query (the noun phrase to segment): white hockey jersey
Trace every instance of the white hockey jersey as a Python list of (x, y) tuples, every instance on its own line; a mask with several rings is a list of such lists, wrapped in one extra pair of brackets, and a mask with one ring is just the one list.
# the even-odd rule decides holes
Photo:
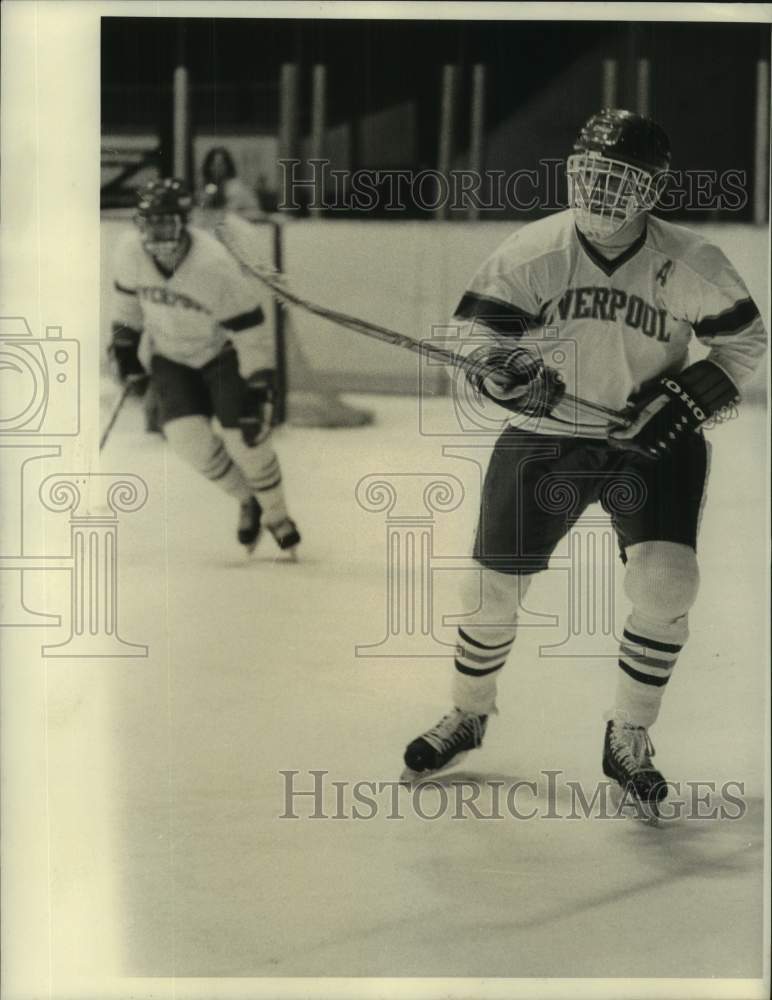
[(242, 376), (247, 376), (256, 370), (275, 368), (275, 344), (270, 324), (265, 324), (264, 308), (256, 282), (245, 277), (236, 262), (211, 233), (190, 226), (191, 246), (173, 274), (166, 273), (144, 249), (138, 230), (128, 234), (117, 247), (114, 271), (114, 321), (141, 331), (140, 360), (147, 366), (150, 356), (157, 354), (194, 368), (200, 368), (215, 357), (230, 340), (236, 346)]
[[(709, 359), (721, 367), (741, 391), (765, 351), (766, 335), (759, 313), (744, 284), (721, 250), (690, 230), (650, 216), (639, 239), (612, 262), (603, 258), (575, 227), (572, 211), (567, 210), (523, 227), (500, 246), (475, 274), (455, 313), (455, 321), (462, 324), (465, 352), (492, 340), (508, 348), (520, 344), (561, 372), (568, 393), (619, 410), (642, 384), (662, 374), (679, 372), (687, 363), (691, 335), (710, 348)], [(549, 433), (604, 437), (606, 428), (583, 424), (570, 404), (560, 403), (551, 416), (528, 422), (518, 413), (512, 421), (522, 428)]]

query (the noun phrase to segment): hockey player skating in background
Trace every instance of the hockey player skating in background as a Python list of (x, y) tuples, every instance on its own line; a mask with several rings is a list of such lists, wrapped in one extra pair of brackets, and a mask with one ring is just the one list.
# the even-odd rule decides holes
[[(653, 120), (622, 110), (605, 110), (591, 117), (582, 129), (567, 164), (571, 208), (522, 228), (496, 251), (477, 272), (456, 310), (456, 319), (489, 368), (476, 380), (479, 391), (519, 415), (497, 440), (485, 478), (473, 555), (482, 570), (464, 596), (468, 609), (479, 608), (459, 630), (453, 685), (453, 710), (405, 749), (406, 777), (425, 776), (459, 762), (461, 756), (482, 743), (489, 715), (495, 710), (497, 678), (516, 639), (518, 606), (535, 573), (545, 568), (556, 545), (589, 504), (599, 499), (610, 512), (626, 569), (624, 586), (632, 605), (620, 645), (615, 703), (607, 715), (602, 763), (604, 773), (654, 813), (667, 792), (662, 774), (655, 768), (649, 730), (657, 718), (665, 688), (688, 636), (687, 617), (698, 591), (697, 531), (706, 477), (707, 447), (700, 425), (737, 399), (765, 350), (765, 333), (754, 301), (724, 254), (696, 233), (650, 216), (671, 158), (668, 137)], [(575, 345), (576, 367), (563, 381), (517, 343), (545, 326)], [(560, 397), (567, 391), (618, 410), (624, 407), (630, 425), (609, 429), (572, 426)], [(614, 473), (634, 474), (644, 486), (641, 504), (634, 512), (614, 510), (603, 490)], [(540, 498), (538, 481), (555, 473), (572, 484), (579, 502), (569, 514), (553, 513)], [(691, 335), (711, 349), (706, 358), (690, 364), (687, 355)]]
[(187, 225), (192, 199), (183, 183), (175, 178), (151, 182), (140, 192), (135, 220), (138, 228), (118, 245), (114, 269), (114, 310), (111, 348), (121, 380), (134, 379), (140, 388), (150, 380), (157, 395), (163, 432), (171, 448), (197, 471), (240, 503), (237, 538), (250, 551), (255, 547), (264, 523), (282, 550), (294, 550), (301, 538), (287, 511), (278, 459), (269, 440), (275, 391), (274, 352), (272, 340), (261, 330), (263, 311), (252, 284), (243, 277), (237, 264), (211, 234)]

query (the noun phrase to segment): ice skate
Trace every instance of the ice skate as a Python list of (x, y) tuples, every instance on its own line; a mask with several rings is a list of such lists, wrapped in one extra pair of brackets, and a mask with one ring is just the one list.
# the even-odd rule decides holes
[(261, 533), (261, 522), (262, 510), (259, 503), (253, 496), (241, 503), (237, 532), (238, 542), (245, 547), (247, 554), (251, 554), (255, 549)]
[(478, 715), (455, 708), (452, 712), (444, 716), (436, 725), (407, 745), (404, 756), (405, 769), (401, 776), (401, 781), (410, 783), (424, 779), (462, 762), (469, 751), (481, 746), (487, 725), (487, 715)]
[(275, 540), (280, 550), (287, 552), (293, 561), (297, 561), (297, 554), (296, 549), (301, 540), (301, 537), (296, 525), (290, 518), (285, 518), (284, 520), (275, 525), (268, 525), (269, 529)]
[(666, 779), (653, 765), (651, 760), (655, 752), (646, 728), (616, 719), (607, 721), (603, 755), (603, 773), (615, 783), (611, 788), (612, 803), (617, 810), (624, 799), (634, 811), (636, 817), (653, 825), (658, 825), (659, 815), (659, 804), (667, 795)]

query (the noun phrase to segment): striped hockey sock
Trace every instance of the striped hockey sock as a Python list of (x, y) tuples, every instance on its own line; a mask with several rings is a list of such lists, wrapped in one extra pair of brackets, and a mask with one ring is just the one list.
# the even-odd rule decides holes
[(271, 450), (270, 455), (265, 455), (266, 461), (258, 471), (251, 471), (250, 484), (263, 510), (266, 524), (271, 525), (277, 525), (288, 517), (287, 509), (282, 484), (282, 478), (278, 459), (275, 453)]
[(688, 636), (685, 618), (671, 622), (655, 622), (647, 620), (633, 612), (627, 621), (620, 646), (615, 712), (636, 725), (649, 727), (656, 721), (664, 691), (680, 652)]
[(231, 458), (221, 441), (217, 441), (211, 455), (202, 470), (203, 474), (225, 492), (243, 502), (251, 496), (251, 489), (241, 469)]
[(491, 629), (468, 626), (465, 630), (459, 627), (456, 651), (453, 690), (454, 705), (458, 708), (480, 715), (487, 715), (495, 710), (498, 673), (504, 665), (515, 639), (514, 629), (506, 641), (493, 642), (494, 638), (500, 640), (503, 633), (500, 629), (494, 634)]
[(268, 526), (275, 526), (286, 520), (288, 515), (282, 484), (282, 476), (278, 458), (269, 439), (264, 441), (253, 447), (245, 446), (238, 431), (227, 429), (223, 433), (228, 450), (241, 469), (252, 493), (257, 499), (263, 511), (263, 522)]

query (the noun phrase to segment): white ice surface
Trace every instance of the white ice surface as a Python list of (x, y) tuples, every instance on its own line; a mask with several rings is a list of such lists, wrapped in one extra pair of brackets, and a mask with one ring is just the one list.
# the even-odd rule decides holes
[[(655, 831), (630, 821), (545, 819), (421, 819), (411, 813), (409, 793), (400, 796), (402, 819), (388, 819), (390, 798), (379, 795), (380, 812), (373, 820), (278, 819), (285, 807), (283, 770), (295, 769), (307, 789), (310, 769), (328, 771), (327, 781), (393, 781), (399, 774), (404, 745), (449, 707), (449, 658), (356, 658), (354, 645), (379, 641), (385, 634), (386, 515), (363, 511), (353, 499), (357, 481), (369, 473), (450, 472), (463, 480), (468, 495), (457, 512), (436, 515), (435, 549), (442, 555), (465, 555), (475, 520), (478, 487), (474, 465), (442, 455), (441, 440), (418, 435), (414, 399), (367, 398), (379, 417), (374, 427), (352, 430), (283, 430), (275, 436), (291, 507), (304, 535), (300, 562), (288, 565), (267, 537), (249, 562), (234, 543), (235, 503), (179, 463), (159, 438), (143, 435), (137, 406), (126, 409), (103, 456), (103, 470), (139, 473), (151, 489), (146, 508), (120, 522), (120, 628), (125, 639), (150, 645), (149, 658), (69, 666), (51, 682), (49, 743), (52, 830), (93, 780), (92, 809), (109, 839), (109, 908), (97, 918), (111, 923), (119, 974), (134, 976), (758, 977), (761, 973), (764, 746), (766, 672), (765, 413), (755, 408), (715, 432), (713, 470), (701, 537), (702, 589), (691, 619), (692, 637), (677, 668), (654, 732), (658, 764), (671, 780), (743, 781), (745, 816), (735, 821), (681, 821)], [(544, 770), (558, 770), (589, 787), (599, 779), (604, 714), (616, 681), (613, 640), (598, 660), (538, 655), (555, 630), (521, 635), (500, 683), (499, 709), (484, 745), (459, 770), (481, 786), (480, 808), (490, 801), (490, 779), (538, 781), (544, 811)], [(54, 893), (53, 957), (56, 970), (77, 967), (67, 909), (88, 862), (70, 817), (53, 840), (53, 867), (73, 880)], [(529, 596), (532, 609), (560, 612), (553, 571), (541, 577)], [(100, 691), (99, 711), (67, 699), (89, 670)], [(438, 612), (459, 610), (453, 597), (458, 574), (447, 573), (437, 585)], [(435, 789), (420, 800), (428, 813), (440, 799)], [(453, 627), (438, 627), (438, 635), (452, 643)], [(300, 799), (296, 812), (307, 818), (312, 806)], [(620, 622), (627, 612), (619, 581)], [(326, 811), (336, 811), (330, 785)]]

